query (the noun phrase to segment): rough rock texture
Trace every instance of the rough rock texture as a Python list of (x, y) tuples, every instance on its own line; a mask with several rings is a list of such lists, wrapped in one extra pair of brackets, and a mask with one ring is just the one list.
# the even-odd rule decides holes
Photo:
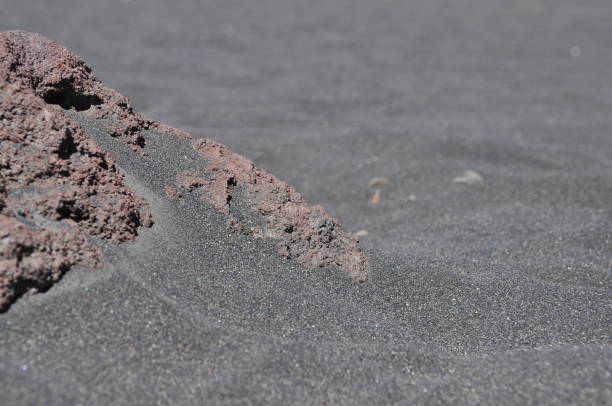
[(199, 151), (209, 165), (204, 171), (183, 171), (177, 175), (177, 186), (189, 192), (201, 188), (204, 200), (229, 217), (230, 226), (234, 229), (261, 237), (279, 240), (278, 253), (288, 258), (296, 258), (307, 268), (334, 265), (347, 272), (356, 280), (363, 281), (367, 279), (368, 269), (368, 260), (359, 249), (357, 240), (343, 229), (338, 222), (319, 205), (310, 206), (294, 188), (263, 170), (255, 167), (254, 163), (242, 156), (232, 152), (225, 146), (207, 139), (193, 140), (193, 147)]
[(88, 110), (95, 118), (111, 118), (113, 122), (108, 129), (110, 135), (123, 138), (135, 151), (144, 147), (144, 139), (141, 132), (153, 126), (154, 122), (134, 113), (129, 100), (114, 90), (106, 87), (93, 75), (90, 68), (77, 56), (65, 48), (37, 34), (21, 31), (9, 31), (0, 34), (0, 76), (4, 81), (15, 83), (32, 90), (34, 94), (49, 104), (56, 104), (65, 109), (80, 111)]
[[(89, 68), (72, 53), (36, 34), (21, 32), (0, 32), (0, 310), (6, 309), (13, 300), (28, 290), (45, 290), (74, 264), (97, 266), (99, 252), (88, 240), (87, 235), (119, 242), (136, 238), (138, 227), (153, 224), (146, 201), (136, 195), (124, 184), (123, 177), (110, 156), (85, 135), (78, 122), (70, 118), (65, 109), (84, 110), (99, 104), (97, 115), (128, 117), (119, 107), (124, 99), (92, 78)], [(133, 145), (133, 134), (120, 134)]]
[(13, 218), (0, 213), (0, 309), (5, 308), (13, 299), (29, 291), (35, 291), (44, 290), (61, 278), (62, 274), (72, 266), (81, 263), (93, 267), (98, 266), (99, 250), (89, 242), (85, 236), (77, 229), (70, 229), (57, 232), (46, 230), (35, 230)]
[[(0, 212), (2, 228), (0, 243), (0, 311), (25, 291), (46, 289), (74, 264), (97, 265), (99, 252), (88, 242), (87, 235), (119, 242), (135, 238), (139, 227), (152, 225), (152, 220), (148, 205), (125, 185), (121, 174), (112, 158), (88, 137), (70, 112), (81, 112), (104, 123), (109, 136), (118, 137), (137, 153), (146, 154), (146, 130), (159, 130), (184, 139), (192, 139), (189, 134), (145, 118), (134, 112), (128, 100), (117, 92), (104, 86), (81, 59), (63, 47), (37, 34), (20, 31), (0, 32)], [(210, 140), (196, 140), (192, 144), (209, 166), (205, 171), (184, 171), (178, 174), (175, 186), (168, 185), (163, 191), (170, 199), (180, 199), (183, 191), (200, 190), (204, 200), (229, 217), (232, 229), (279, 241), (279, 254), (296, 259), (309, 268), (334, 264), (360, 282), (367, 279), (368, 262), (355, 241), (321, 206), (309, 206), (293, 188), (255, 166), (251, 161)]]

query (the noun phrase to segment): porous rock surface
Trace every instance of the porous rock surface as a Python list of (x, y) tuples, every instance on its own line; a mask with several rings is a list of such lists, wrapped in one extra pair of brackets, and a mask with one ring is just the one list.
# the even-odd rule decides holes
[(203, 199), (228, 217), (231, 228), (260, 237), (278, 240), (278, 253), (288, 258), (295, 258), (307, 268), (313, 268), (332, 265), (338, 267), (351, 275), (354, 280), (365, 281), (368, 275), (368, 260), (359, 248), (357, 240), (343, 229), (339, 223), (322, 206), (316, 205), (310, 206), (300, 194), (291, 186), (256, 166), (253, 162), (242, 156), (231, 151), (225, 146), (208, 139), (196, 139), (191, 143), (209, 165), (204, 171), (183, 171), (176, 176), (179, 189), (190, 191), (200, 188), (203, 192)]
[[(112, 158), (84, 133), (80, 125), (67, 114), (67, 110), (83, 110), (99, 104), (96, 115), (126, 118), (128, 114), (119, 107), (127, 101), (116, 93), (105, 88), (92, 76), (89, 68), (68, 50), (36, 34), (14, 31), (0, 33), (0, 310), (5, 310), (11, 302), (24, 293), (46, 289), (74, 264), (99, 265), (99, 250), (89, 240), (89, 236), (120, 242), (136, 238), (138, 227), (152, 225), (148, 204), (124, 184), (123, 177)], [(132, 145), (137, 145), (129, 124), (122, 124), (129, 129), (120, 134)], [(140, 117), (129, 117), (128, 123), (144, 122)]]
[[(74, 264), (98, 266), (100, 252), (90, 241), (91, 236), (119, 243), (137, 237), (139, 227), (152, 225), (153, 220), (147, 203), (128, 188), (113, 158), (87, 136), (80, 125), (69, 112), (80, 112), (105, 122), (108, 135), (119, 138), (137, 153), (146, 154), (146, 130), (159, 130), (176, 137), (191, 139), (189, 134), (145, 118), (134, 112), (128, 99), (101, 83), (81, 59), (63, 47), (37, 34), (20, 31), (0, 32), (0, 312), (23, 293), (46, 289)], [(163, 191), (169, 199), (175, 200), (196, 189), (201, 192), (202, 199), (227, 216), (231, 229), (278, 241), (279, 253), (289, 258), (296, 258), (307, 268), (332, 265), (343, 270), (359, 281), (367, 280), (368, 262), (354, 238), (320, 206), (309, 206), (294, 188), (255, 166), (252, 162), (214, 141), (192, 139), (192, 144), (208, 166), (204, 171), (182, 171), (176, 177), (176, 184), (167, 186)]]

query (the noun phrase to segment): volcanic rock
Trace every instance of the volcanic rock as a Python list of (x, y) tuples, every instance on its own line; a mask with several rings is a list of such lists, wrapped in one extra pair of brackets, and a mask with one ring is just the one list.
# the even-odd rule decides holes
[[(98, 266), (100, 252), (90, 240), (90, 236), (120, 242), (136, 238), (139, 226), (151, 226), (152, 220), (147, 203), (126, 186), (121, 173), (110, 156), (85, 134), (79, 123), (66, 114), (70, 110), (83, 110), (105, 103), (96, 113), (101, 116), (113, 114), (123, 118), (128, 115), (117, 106), (127, 102), (121, 96), (105, 88), (92, 76), (89, 68), (68, 50), (38, 35), (19, 31), (0, 33), (0, 310), (6, 309), (11, 302), (26, 292), (45, 290), (73, 265)], [(119, 134), (132, 143), (131, 134)]]
[[(128, 99), (101, 83), (83, 61), (65, 48), (37, 34), (20, 31), (0, 32), (0, 310), (4, 310), (17, 298), (26, 292), (46, 290), (74, 265), (98, 266), (101, 252), (96, 246), (95, 239), (109, 240), (118, 243), (136, 238), (140, 227), (151, 227), (153, 220), (148, 203), (127, 186), (122, 172), (111, 155), (103, 149), (87, 134), (77, 116), (81, 114), (102, 125), (107, 135), (121, 140), (136, 154), (147, 154), (147, 131), (163, 132), (169, 138), (192, 139), (189, 134), (145, 118), (134, 112)], [(350, 274), (357, 281), (367, 280), (368, 263), (355, 238), (348, 233), (321, 206), (311, 206), (289, 185), (255, 166), (252, 162), (210, 139), (190, 140), (202, 161), (197, 169), (177, 171), (175, 184), (159, 190), (170, 200), (179, 200), (185, 192), (200, 192), (203, 210), (208, 204), (227, 216), (230, 229), (259, 237), (277, 240), (280, 255), (298, 260), (306, 267), (335, 266)]]

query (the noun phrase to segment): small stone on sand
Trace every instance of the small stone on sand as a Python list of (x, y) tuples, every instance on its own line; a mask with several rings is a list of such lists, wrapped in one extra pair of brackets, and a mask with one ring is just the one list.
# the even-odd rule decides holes
[(368, 184), (369, 189), (370, 188), (379, 188), (386, 185), (390, 184), (390, 180), (388, 178), (384, 177), (374, 177), (376, 178), (372, 178)]
[(454, 183), (467, 183), (465, 184), (471, 185), (484, 182), (484, 178), (482, 175), (475, 171), (471, 170), (466, 170), (463, 175), (463, 176), (456, 177), (451, 181)]
[(380, 204), (381, 200), (380, 191), (379, 189), (376, 189), (373, 195), (370, 200), (370, 204), (375, 205), (376, 205)]
[(359, 238), (367, 236), (369, 234), (367, 230), (362, 229), (354, 233), (353, 234), (354, 237), (359, 239)]

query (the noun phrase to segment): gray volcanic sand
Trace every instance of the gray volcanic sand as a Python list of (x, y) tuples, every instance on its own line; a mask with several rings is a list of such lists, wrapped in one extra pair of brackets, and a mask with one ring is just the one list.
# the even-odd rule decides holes
[[(149, 201), (157, 224), (132, 243), (105, 246), (104, 269), (74, 269), (46, 293), (22, 298), (0, 317), (0, 404), (7, 404), (518, 404), (612, 404), (612, 16), (610, 1), (479, 0), (423, 1), (320, 0), (305, 2), (276, 0), (184, 1), (140, 0), (106, 2), (2, 0), (0, 28), (36, 31), (80, 54), (106, 84), (132, 99), (138, 112), (200, 136), (220, 141), (296, 187), (312, 203), (322, 203), (349, 231), (368, 230), (361, 243), (373, 263), (369, 282), (355, 285), (340, 271), (325, 268), (306, 274), (296, 262), (280, 259), (271, 243), (228, 232), (223, 218), (192, 195), (172, 202), (161, 191), (178, 170), (193, 165), (186, 141), (148, 133), (148, 157), (135, 154), (82, 117), (87, 133), (116, 156), (130, 186)], [(370, 179), (383, 176), (391, 183), (380, 187), (381, 204), (371, 205)], [(469, 169), (480, 173), (485, 181), (472, 184), (451, 182)]]

